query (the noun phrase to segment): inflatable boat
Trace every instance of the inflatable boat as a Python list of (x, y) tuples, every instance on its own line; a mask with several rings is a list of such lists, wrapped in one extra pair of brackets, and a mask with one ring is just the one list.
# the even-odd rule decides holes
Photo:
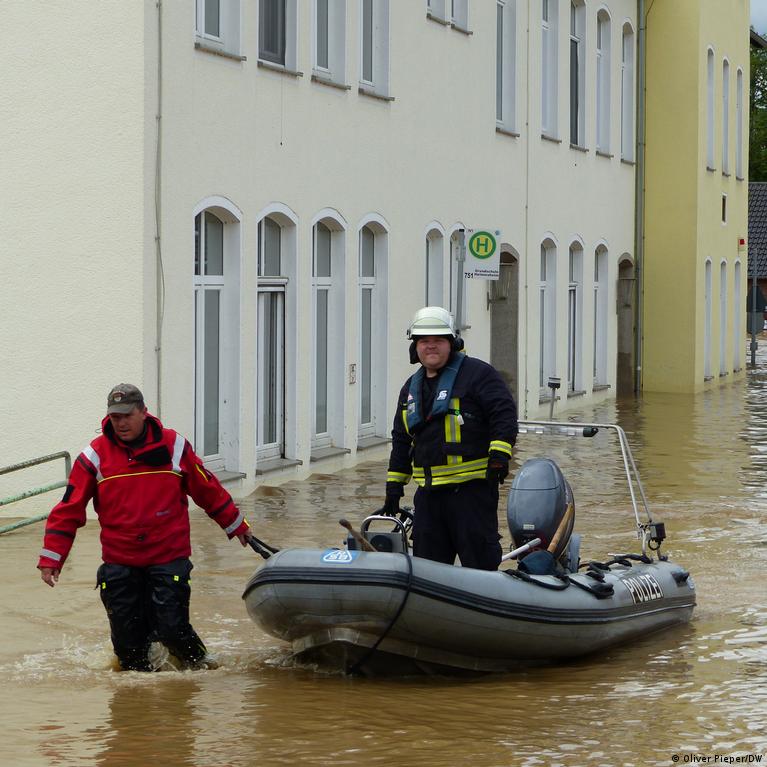
[(350, 532), (343, 548), (282, 550), (272, 555), (249, 581), (243, 595), (249, 615), (268, 634), (291, 643), (296, 660), (353, 673), (392, 674), (506, 671), (530, 662), (555, 661), (585, 655), (690, 620), (695, 604), (695, 586), (689, 572), (660, 553), (665, 531), (663, 523), (653, 519), (624, 431), (617, 425), (543, 421), (520, 422), (520, 433), (594, 437), (600, 432), (615, 432), (619, 444), (639, 541), (638, 552), (609, 556), (603, 561), (579, 562), (580, 536), (575, 531), (575, 503), (572, 490), (558, 465), (548, 457), (526, 460), (515, 476), (508, 495), (507, 520), (515, 548), (505, 556), (498, 571), (490, 572), (439, 563), (412, 556), (408, 545), (409, 517), (370, 516)]

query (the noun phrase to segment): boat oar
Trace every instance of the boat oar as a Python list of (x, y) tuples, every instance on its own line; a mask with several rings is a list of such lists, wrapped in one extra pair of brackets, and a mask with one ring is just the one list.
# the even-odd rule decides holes
[(569, 503), (560, 523), (547, 549), (547, 551), (553, 554), (558, 546), (560, 540), (565, 532), (574, 512), (574, 505)]
[(361, 535), (358, 531), (354, 529), (350, 522), (345, 519), (340, 519), (339, 524), (347, 530), (358, 544), (362, 550), (374, 552), (377, 551), (368, 540)]
[(534, 538), (534, 539), (502, 556), (501, 562), (516, 558), (521, 555), (530, 551), (541, 543), (541, 538)]

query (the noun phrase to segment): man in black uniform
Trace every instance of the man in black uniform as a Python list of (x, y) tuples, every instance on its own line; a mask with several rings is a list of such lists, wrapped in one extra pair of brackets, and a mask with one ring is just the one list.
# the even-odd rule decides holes
[(414, 555), (451, 564), (457, 553), (463, 566), (489, 570), (497, 570), (501, 557), (497, 520), (498, 485), (504, 481), (518, 430), (516, 405), (508, 388), (496, 370), (488, 364), (463, 353), (463, 343), (455, 329), (451, 314), (442, 307), (424, 307), (417, 312), (408, 331), (411, 363), (421, 362), (419, 370), (406, 381), (400, 393), (392, 433), (392, 447), (387, 475), (385, 512), (397, 514), (404, 486), (413, 477), (419, 486), (415, 494)]

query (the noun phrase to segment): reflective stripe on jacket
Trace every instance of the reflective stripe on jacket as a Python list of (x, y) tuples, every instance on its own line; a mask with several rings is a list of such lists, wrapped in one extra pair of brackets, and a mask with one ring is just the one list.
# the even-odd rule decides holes
[(414, 401), (409, 396), (412, 377), (407, 380), (401, 391), (392, 431), (392, 447), (386, 481), (407, 483), (412, 476), (420, 486), (437, 486), (455, 484), (485, 477), (489, 451), (493, 450), (511, 456), (517, 433), (517, 414), (514, 400), (504, 381), (493, 367), (478, 359), (466, 357), (453, 382), (446, 413), (435, 418), (422, 415), (412, 433), (408, 428), (408, 405)]
[(191, 554), (188, 506), (188, 495), (231, 537), (248, 530), (247, 522), (217, 478), (206, 470), (186, 439), (172, 430), (164, 428), (158, 419), (148, 414), (146, 442), (140, 447), (132, 448), (117, 439), (107, 417), (102, 423), (103, 433), (81, 452), (74, 463), (62, 501), (55, 506), (48, 518), (38, 567), (61, 568), (71, 549), (77, 529), (85, 524), (87, 503), (92, 499), (101, 527), (102, 558), (106, 562), (140, 567), (168, 562)]

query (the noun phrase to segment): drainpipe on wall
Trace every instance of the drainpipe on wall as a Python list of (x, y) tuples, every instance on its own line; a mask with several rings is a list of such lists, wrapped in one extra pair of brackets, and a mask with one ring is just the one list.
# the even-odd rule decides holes
[(156, 415), (161, 418), (162, 410), (162, 334), (164, 314), (165, 290), (164, 272), (162, 259), (161, 236), (161, 172), (162, 150), (162, 31), (162, 0), (157, 0), (158, 26), (157, 53), (157, 96), (156, 129), (155, 186), (154, 191), (155, 213), (156, 290), (156, 347), (155, 345), (157, 371), (156, 376)]
[(526, 145), (525, 152), (525, 202), (524, 225), (524, 249), (519, 262), (524, 267), (524, 323), (525, 327), (524, 340), (524, 393), (523, 416), (525, 420), (528, 416), (528, 400), (530, 389), (528, 374), (528, 367), (530, 320), (528, 311), (529, 287), (529, 254), (528, 250), (530, 183), (530, 149), (531, 145), (530, 130), (530, 0), (527, 1), (526, 44), (527, 71), (526, 75), (527, 79), (525, 111), (525, 129), (524, 133)]
[(635, 222), (635, 280), (636, 302), (635, 355), (635, 381), (634, 388), (636, 395), (642, 391), (643, 284), (645, 183), (645, 123), (646, 101), (645, 97), (646, 75), (646, 0), (637, 0), (638, 18), (637, 63), (637, 108), (636, 131)]

